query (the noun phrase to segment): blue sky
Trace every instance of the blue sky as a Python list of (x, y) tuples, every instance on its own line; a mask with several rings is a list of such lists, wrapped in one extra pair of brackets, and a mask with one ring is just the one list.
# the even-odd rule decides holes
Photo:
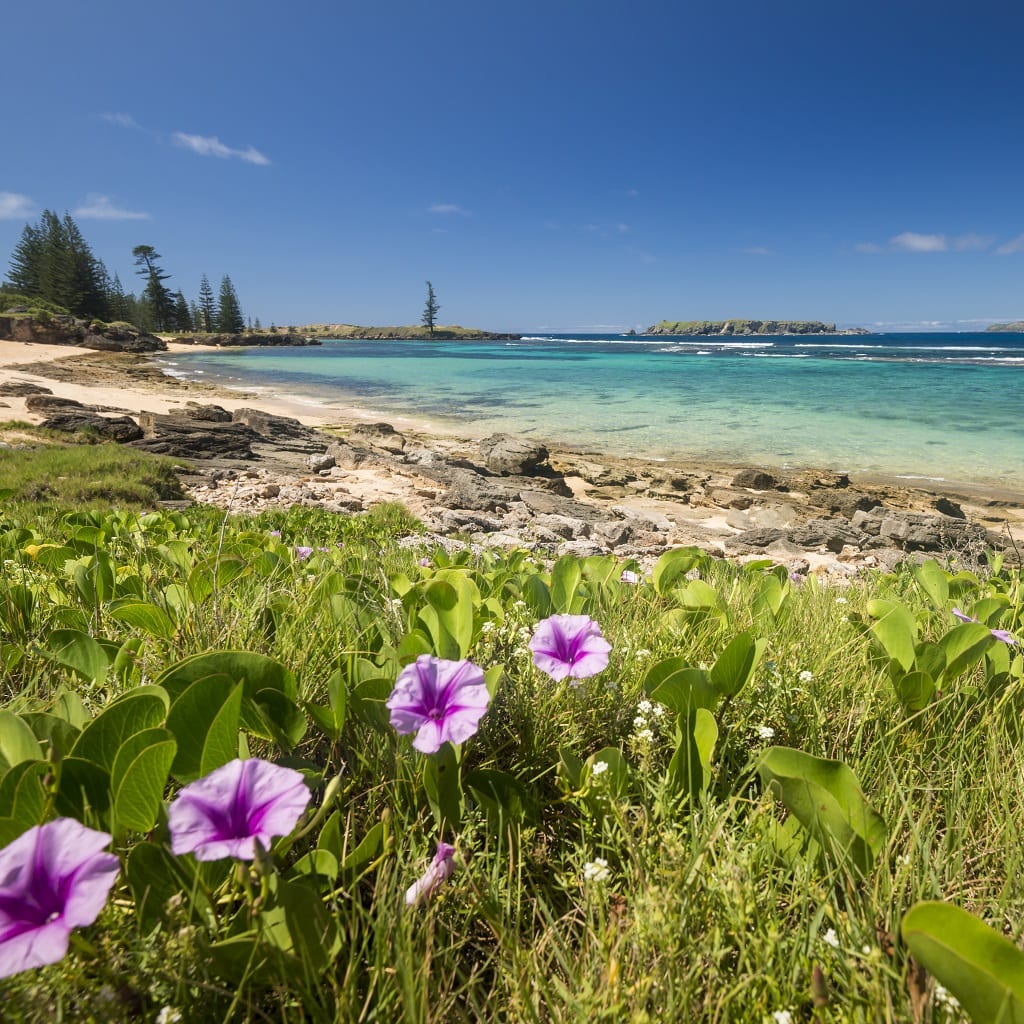
[(518, 331), (623, 329), (667, 318), (816, 318), (874, 327), (975, 327), (994, 320), (1024, 319), (1024, 7), (1014, 1), (736, 0), (527, 0), (503, 5), (479, 0), (393, 0), (143, 4), (106, 0), (41, 0), (5, 10), (1, 82), (5, 145), (0, 164), (0, 275), (24, 225), (47, 207), (72, 213), (96, 254), (129, 285), (135, 244), (155, 245), (174, 286), (194, 298), (204, 271), (215, 285), (229, 272), (246, 313), (269, 322), (409, 323), (419, 321), (429, 278), (437, 290), (442, 322)]

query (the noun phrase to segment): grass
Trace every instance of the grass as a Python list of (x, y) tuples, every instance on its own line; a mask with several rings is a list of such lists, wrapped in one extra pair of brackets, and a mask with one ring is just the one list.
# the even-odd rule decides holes
[(0, 492), (6, 491), (10, 500), (62, 507), (84, 506), (117, 507), (152, 507), (161, 500), (183, 499), (184, 495), (171, 460), (138, 452), (110, 443), (97, 444), (87, 435), (81, 435), (78, 443), (67, 443), (67, 433), (47, 432), (24, 423), (10, 421), (0, 424), (0, 433), (17, 436), (32, 447), (0, 448)]
[[(186, 1021), (768, 1022), (787, 1010), (794, 1021), (943, 1022), (960, 1018), (932, 994), (914, 1010), (900, 918), (919, 899), (944, 899), (968, 909), (1019, 943), (1024, 920), (1024, 758), (1020, 750), (1019, 675), (994, 698), (979, 694), (980, 665), (918, 713), (901, 706), (864, 625), (871, 599), (899, 600), (918, 617), (923, 639), (939, 639), (949, 625), (909, 569), (837, 589), (811, 579), (788, 588), (776, 613), (764, 612), (765, 570), (702, 558), (695, 568), (717, 602), (688, 612), (679, 590), (619, 584), (615, 562), (588, 562), (580, 593), (614, 647), (606, 670), (576, 687), (553, 683), (534, 669), (526, 645), (538, 618), (537, 595), (553, 585), (550, 566), (522, 553), (456, 557), (405, 539), (417, 525), (398, 505), (351, 518), (305, 509), (228, 519), (212, 508), (178, 513), (89, 513), (9, 503), (0, 510), (0, 690), (11, 713), (49, 708), (64, 687), (78, 691), (90, 714), (189, 655), (227, 648), (268, 655), (295, 673), (300, 704), (326, 707), (336, 673), (347, 691), (348, 713), (336, 738), (311, 725), (291, 753), (250, 736), (253, 753), (287, 759), (325, 777), (343, 771), (335, 830), (350, 852), (379, 824), (388, 836), (368, 863), (318, 891), (341, 935), (327, 968), (227, 977), (210, 953), (210, 943), (240, 924), (191, 916), (187, 894), (171, 900), (150, 928), (138, 928), (132, 894), (123, 883), (97, 923), (81, 934), (95, 948), (5, 981), (4, 1020), (153, 1020), (162, 1007), (174, 1007)], [(470, 800), (457, 833), (459, 870), (428, 907), (404, 908), (402, 895), (432, 856), (438, 832), (424, 786), (425, 759), (392, 732), (382, 706), (397, 666), (429, 632), (429, 607), (447, 608), (443, 581), (467, 579), (473, 610), (468, 655), (481, 666), (503, 665), (501, 683), (477, 734), (464, 745), (462, 772), (501, 772), (522, 787), (524, 814), (493, 817), (482, 799)], [(760, 755), (772, 743), (847, 762), (887, 826), (884, 844), (867, 875), (778, 831), (795, 824), (755, 771)], [(676, 722), (644, 702), (646, 674), (667, 657), (710, 666), (732, 637), (747, 629), (767, 642), (764, 658), (745, 687), (716, 710), (718, 736), (706, 792), (692, 801), (671, 790), (665, 773), (676, 746)], [(137, 642), (133, 669), (92, 681), (47, 653), (58, 629), (79, 629), (113, 644)], [(617, 747), (630, 767), (629, 784), (594, 811), (594, 789), (566, 785), (564, 751), (582, 760)], [(118, 601), (151, 601), (173, 618), (174, 632), (158, 637), (117, 618)], [(1007, 626), (1020, 633), (1021, 580), (1009, 574), (970, 591), (1004, 594)], [(152, 835), (118, 834), (117, 850), (167, 842), (162, 823)], [(112, 561), (112, 590), (102, 594), (95, 585), (102, 553)], [(0, 454), (0, 482), (14, 472)]]

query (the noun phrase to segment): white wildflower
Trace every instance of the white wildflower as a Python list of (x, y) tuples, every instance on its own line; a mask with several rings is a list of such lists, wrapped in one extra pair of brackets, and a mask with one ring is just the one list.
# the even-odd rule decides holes
[(638, 729), (642, 729), (647, 726), (647, 720), (643, 715), (638, 715), (634, 718), (633, 725)]
[(610, 877), (610, 872), (607, 862), (604, 858), (595, 858), (594, 861), (584, 864), (583, 871), (583, 877), (585, 881), (599, 883), (607, 881)]
[(666, 709), (664, 705), (660, 704), (654, 704), (652, 711), (653, 716), (657, 719), (662, 718), (666, 713)]
[(763, 740), (769, 740), (775, 738), (775, 730), (771, 726), (761, 725), (757, 727), (758, 737)]
[(806, 683), (812, 681), (814, 677), (813, 673), (808, 670), (804, 670), (799, 673), (799, 680)]
[(399, 610), (403, 608), (403, 603), (401, 599), (396, 598), (389, 601), (390, 607), (395, 610)]
[(600, 776), (608, 770), (609, 766), (607, 762), (599, 760), (593, 763), (591, 770), (592, 776)]
[(640, 743), (649, 743), (654, 741), (654, 732), (649, 728), (643, 728), (636, 733), (635, 739)]
[(791, 1012), (788, 1010), (779, 1010), (773, 1012), (772, 1017), (774, 1024), (793, 1024), (793, 1018)]
[(642, 649), (637, 650), (636, 655), (637, 659), (643, 660), (650, 657), (652, 652), (648, 649)]
[(847, 598), (842, 597), (837, 597), (834, 603), (837, 605), (844, 605), (848, 604)]
[(935, 1002), (944, 1004), (951, 1009), (958, 1009), (960, 1004), (956, 997), (951, 994), (945, 987), (940, 984), (936, 984), (934, 992)]
[(823, 937), (823, 941), (832, 948), (838, 949), (840, 945), (840, 942), (835, 929), (830, 927), (825, 933)]
[(158, 1013), (154, 1024), (180, 1024), (183, 1018), (181, 1012), (176, 1008), (169, 1006), (163, 1006)]
[(496, 624), (492, 621), (485, 621), (481, 626), (481, 633), (485, 635), (493, 633), (496, 629)]
[(654, 706), (650, 700), (643, 699), (637, 703), (637, 711), (642, 715), (650, 714), (653, 710)]

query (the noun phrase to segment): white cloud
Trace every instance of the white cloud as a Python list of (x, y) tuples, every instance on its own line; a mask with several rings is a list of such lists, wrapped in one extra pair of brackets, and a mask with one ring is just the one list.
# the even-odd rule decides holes
[(100, 114), (99, 117), (110, 124), (123, 128), (134, 129), (140, 129), (141, 127), (135, 119), (130, 115), (122, 112), (110, 112)]
[(912, 232), (905, 232), (894, 237), (889, 240), (890, 247), (899, 251), (914, 252), (942, 252), (948, 250), (948, 242), (945, 235), (929, 234), (923, 234)]
[(224, 144), (215, 136), (207, 137), (180, 132), (176, 132), (173, 136), (175, 143), (182, 148), (189, 149), (201, 156), (211, 156), (223, 159), (236, 158), (245, 162), (261, 166), (270, 165), (270, 160), (252, 146), (243, 150), (230, 147)]
[(975, 233), (969, 233), (956, 237), (952, 240), (953, 248), (958, 251), (984, 250), (990, 247), (995, 239), (991, 236), (982, 235)]
[(999, 246), (995, 251), (998, 255), (1008, 255), (1024, 251), (1024, 234), (1021, 234)]
[(0, 191), (0, 219), (20, 219), (30, 217), (35, 213), (34, 202), (27, 196), (13, 192)]
[(150, 217), (149, 213), (126, 210), (115, 206), (108, 196), (97, 194), (87, 194), (86, 203), (74, 210), (74, 216), (87, 219), (110, 220), (144, 220)]
[(441, 215), (448, 215), (459, 214), (465, 216), (469, 216), (469, 211), (454, 203), (434, 203), (428, 208), (428, 212)]

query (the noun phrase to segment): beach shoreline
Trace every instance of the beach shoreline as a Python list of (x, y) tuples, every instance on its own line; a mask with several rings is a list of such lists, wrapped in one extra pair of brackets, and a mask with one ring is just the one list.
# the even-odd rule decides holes
[[(255, 408), (272, 415), (294, 418), (309, 427), (341, 437), (386, 415), (393, 427), (422, 445), (435, 445), (458, 456), (475, 451), (481, 439), (468, 430), (442, 428), (419, 417), (402, 417), (354, 408), (325, 407), (296, 395), (233, 389), (217, 383), (181, 379), (168, 373), (154, 357), (90, 351), (59, 346), (2, 341), (0, 345), (0, 381), (45, 387), (56, 396), (117, 413), (167, 415), (182, 414), (193, 404), (216, 404), (230, 412)], [(656, 459), (617, 455), (545, 439), (552, 465), (559, 467), (581, 498), (589, 489), (578, 476), (578, 467), (592, 461), (642, 481), (684, 476), (710, 481), (707, 486), (727, 490), (733, 478), (742, 470), (759, 470), (814, 487), (817, 476), (831, 481), (830, 485), (877, 491), (904, 509), (930, 509), (942, 498), (962, 505), (965, 516), (1024, 543), (1024, 490), (968, 481), (909, 479), (883, 474), (851, 475), (846, 483), (842, 470), (826, 467), (779, 468), (751, 463), (728, 463), (697, 459)], [(377, 488), (384, 500), (402, 500), (390, 473), (374, 473), (368, 466), (354, 473), (361, 498), (371, 500)], [(0, 419), (40, 424), (45, 417), (26, 409), (24, 398), (8, 394), (0, 399)], [(634, 508), (661, 511), (672, 496), (653, 487), (648, 493), (626, 493), (625, 498)], [(171, 344), (159, 358), (197, 351), (196, 346)], [(419, 515), (430, 503), (410, 490), (412, 510)], [(781, 484), (776, 498), (786, 500), (787, 485)], [(727, 517), (704, 516), (715, 524)]]

